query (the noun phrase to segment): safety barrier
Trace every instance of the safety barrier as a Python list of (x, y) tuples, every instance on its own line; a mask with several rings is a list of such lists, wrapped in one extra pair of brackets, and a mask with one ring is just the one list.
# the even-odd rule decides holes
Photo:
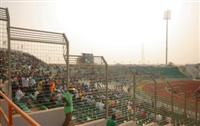
[(32, 126), (40, 126), (40, 124), (39, 124), (34, 120), (26, 113), (23, 111), (8, 98), (5, 94), (0, 91), (0, 95), (3, 99), (1, 100), (3, 100), (7, 103), (8, 109), (8, 115), (6, 115), (6, 114), (2, 108), (0, 108), (0, 116), (4, 118), (8, 126), (12, 126), (14, 125), (13, 122), (13, 111), (15, 111), (19, 114), (20, 114), (22, 118), (23, 118)]

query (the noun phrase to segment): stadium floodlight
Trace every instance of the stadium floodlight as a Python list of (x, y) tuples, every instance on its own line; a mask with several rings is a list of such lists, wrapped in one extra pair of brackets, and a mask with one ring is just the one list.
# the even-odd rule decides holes
[(171, 18), (171, 11), (170, 10), (166, 10), (164, 13), (164, 20), (166, 20), (166, 66), (168, 63), (168, 22)]

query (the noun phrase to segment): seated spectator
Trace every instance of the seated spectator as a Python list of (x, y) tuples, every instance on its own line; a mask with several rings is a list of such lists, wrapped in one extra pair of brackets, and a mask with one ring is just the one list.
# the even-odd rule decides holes
[(22, 100), (24, 96), (25, 95), (19, 87), (18, 88), (15, 94), (15, 97), (18, 102)]
[(50, 100), (52, 103), (56, 103), (56, 95), (57, 94), (53, 93), (50, 99)]
[(55, 81), (52, 81), (50, 84), (50, 92), (53, 93), (54, 93), (55, 89)]
[(56, 86), (55, 91), (59, 92), (63, 92), (64, 88), (64, 86), (60, 84), (56, 84)]
[(63, 99), (63, 95), (61, 91), (62, 90), (57, 90), (56, 95), (56, 103), (57, 105), (61, 105), (63, 100), (62, 97)]
[(96, 105), (95, 105), (97, 109), (99, 109), (102, 113), (105, 109), (103, 108), (105, 107), (104, 103), (100, 102), (96, 102)]
[(35, 102), (37, 100), (37, 96), (40, 94), (38, 90), (35, 90), (34, 93), (30, 94), (30, 96)]
[(80, 98), (78, 90), (75, 90), (74, 94), (75, 98), (75, 99), (79, 99)]
[(28, 88), (29, 86), (29, 78), (27, 77), (22, 77), (22, 87), (24, 88)]
[(31, 87), (35, 87), (36, 83), (35, 79), (33, 77), (29, 77), (30, 88)]
[(40, 80), (37, 85), (37, 90), (40, 92), (42, 92), (43, 88), (43, 82), (44, 81)]

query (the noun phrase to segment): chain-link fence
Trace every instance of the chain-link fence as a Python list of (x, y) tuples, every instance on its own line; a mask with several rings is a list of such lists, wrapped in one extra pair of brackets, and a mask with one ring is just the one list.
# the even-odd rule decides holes
[[(134, 88), (133, 89), (135, 93), (132, 95), (134, 96), (135, 116), (136, 124), (141, 126), (155, 122), (159, 125), (164, 126), (162, 125), (173, 124), (176, 126), (182, 125), (193, 126), (199, 126), (199, 112), (198, 107), (199, 103), (198, 96), (198, 89), (200, 86), (200, 81), (194, 81), (182, 75), (182, 73), (178, 73), (181, 71), (175, 71), (177, 68), (165, 66), (166, 67), (150, 66), (138, 66), (133, 68), (132, 68)], [(171, 76), (174, 72), (178, 75)], [(167, 71), (166, 73), (166, 69), (168, 69)]]
[(7, 95), (11, 97), (16, 104), (23, 110), (26, 112), (31, 112), (63, 106), (61, 95), (61, 90), (67, 85), (68, 81), (68, 59), (63, 58), (68, 56), (68, 42), (66, 36), (62, 33), (60, 33), (45, 31), (29, 29), (13, 27), (10, 27), (9, 22), (9, 17), (7, 9), (0, 9), (1, 27), (1, 32), (0, 30), (1, 38), (0, 44), (1, 66), (1, 79), (1, 84), (5, 91)]
[(63, 105), (60, 92), (59, 91), (66, 86), (67, 82), (67, 67), (64, 55), (67, 55), (67, 49), (68, 43), (66, 39), (64, 34), (60, 33), (50, 32), (46, 31), (36, 30), (22, 28), (10, 27), (11, 53), (10, 51), (11, 57), (10, 56), (11, 64), (11, 73), (12, 95), (13, 101), (21, 108), (25, 111), (28, 112), (52, 108), (58, 107)]
[(178, 125), (184, 124), (187, 125), (199, 125), (198, 118), (199, 114), (198, 107), (198, 92), (194, 91), (197, 90), (200, 85), (198, 81), (188, 80), (180, 81), (180, 80), (178, 81), (173, 81), (169, 83), (171, 88), (169, 88), (169, 90), (171, 94), (171, 107), (173, 107), (172, 116), (173, 119), (175, 124)]
[(107, 116), (107, 90), (107, 86), (106, 86), (108, 81), (107, 78), (107, 64), (105, 60), (102, 56), (93, 56), (93, 54), (82, 54), (81, 56), (77, 55), (70, 55), (69, 58), (69, 72), (70, 80), (68, 88), (73, 92), (74, 111), (73, 114), (73, 119), (75, 123), (75, 124), (79, 124), (99, 119), (104, 118)]
[[(8, 85), (8, 81), (9, 79), (8, 75), (9, 69), (8, 69), (10, 64), (9, 63), (9, 49), (8, 40), (9, 42), (8, 38), (9, 30), (8, 32), (9, 20), (8, 9), (2, 8), (0, 8), (0, 91), (2, 91), (4, 93), (8, 94), (8, 87), (7, 89), (5, 85)], [(1, 123), (6, 122), (5, 117), (4, 119), (2, 112), (1, 115), (0, 124), (3, 124)], [(0, 108), (5, 108), (2, 104), (2, 102), (0, 102)], [(4, 110), (4, 112), (8, 112), (8, 110)], [(2, 100), (2, 97), (1, 98)]]
[(0, 82), (1, 88), (4, 92), (8, 94), (9, 91), (8, 88), (4, 87), (3, 84), (8, 85), (8, 84), (10, 81), (10, 70), (9, 68), (10, 64), (9, 59), (10, 55), (9, 50), (10, 50), (9, 37), (9, 27), (8, 29), (10, 22), (8, 13), (8, 9), (2, 8), (0, 8), (0, 48), (1, 46), (0, 51)]
[(110, 65), (109, 68), (109, 74), (108, 79), (109, 77), (108, 86), (108, 106), (109, 117), (107, 118), (111, 118), (112, 115), (116, 115), (116, 120), (117, 124), (120, 124), (133, 120), (133, 95), (131, 90), (133, 85), (132, 84), (132, 76), (128, 67), (123, 65)]
[(70, 82), (69, 84), (70, 90), (73, 90), (74, 98), (74, 106), (73, 119), (76, 124), (81, 124), (86, 122), (104, 118), (110, 119), (112, 115), (116, 115), (116, 120), (117, 124), (121, 124), (128, 121), (133, 120), (133, 116), (132, 95), (130, 92), (132, 84), (130, 72), (128, 68), (121, 66), (109, 66), (109, 69), (107, 69), (106, 62), (100, 57), (96, 57), (91, 54), (83, 54), (82, 56), (70, 55), (69, 60), (70, 68), (69, 72), (70, 78)]

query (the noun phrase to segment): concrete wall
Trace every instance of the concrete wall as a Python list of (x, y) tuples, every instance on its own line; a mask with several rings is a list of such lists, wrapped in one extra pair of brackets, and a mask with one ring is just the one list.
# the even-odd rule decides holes
[[(90, 122), (84, 124), (78, 125), (76, 126), (106, 126), (106, 119), (102, 119), (98, 120)], [(118, 125), (121, 126), (136, 126), (134, 122), (132, 121), (131, 121)]]
[[(32, 118), (36, 120), (40, 125), (41, 123), (41, 126), (62, 126), (63, 120), (64, 122), (65, 116), (63, 111), (63, 107), (59, 108), (46, 111), (42, 111), (29, 114)], [(76, 126), (106, 126), (106, 121), (105, 119), (101, 119), (99, 120), (98, 120), (90, 122), (84, 124), (78, 125)], [(14, 126), (28, 126), (27, 122), (18, 115), (14, 116)], [(132, 121), (119, 125), (122, 126), (136, 126)]]
[[(62, 126), (62, 124), (64, 121), (65, 117), (63, 107), (60, 108), (52, 109), (51, 110), (41, 111), (28, 114), (40, 124), (42, 125), (40, 126)], [(19, 115), (15, 115), (14, 114), (13, 119), (14, 126), (29, 126), (29, 125), (26, 120), (25, 120)], [(8, 112), (7, 107), (8, 109), (7, 103), (3, 100), (1, 100), (0, 103), (0, 108), (2, 108), (7, 115)], [(7, 126), (7, 124), (3, 118), (0, 118), (0, 122), (1, 121), (3, 126)]]
[(105, 119), (101, 119), (99, 120), (98, 120), (90, 122), (84, 124), (78, 125), (76, 126), (106, 126), (106, 120)]
[(132, 121), (131, 121), (118, 125), (121, 126), (136, 126), (136, 123)]
[[(40, 125), (41, 123), (41, 126), (62, 126), (62, 124), (64, 121), (65, 117), (63, 109), (63, 107), (61, 108), (53, 109), (46, 111), (48, 110), (44, 111), (36, 112), (29, 114), (32, 118), (36, 120)], [(14, 126), (28, 126), (27, 122), (18, 115), (15, 115), (13, 121), (14, 119)]]

